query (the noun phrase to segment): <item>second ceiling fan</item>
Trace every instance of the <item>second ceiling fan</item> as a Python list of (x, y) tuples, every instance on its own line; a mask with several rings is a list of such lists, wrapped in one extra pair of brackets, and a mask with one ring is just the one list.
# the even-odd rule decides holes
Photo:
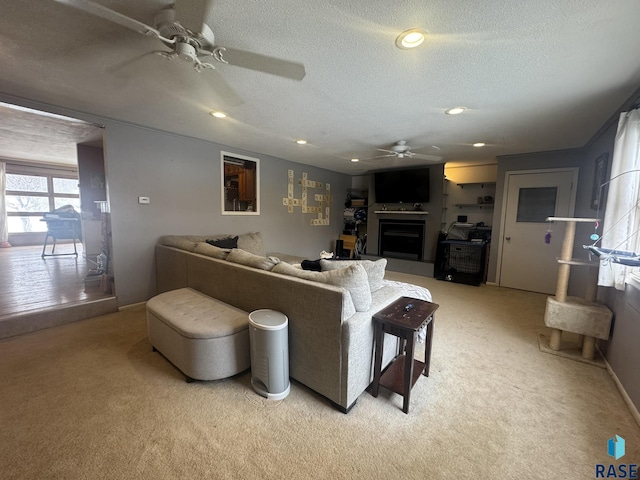
[(366, 160), (372, 160), (380, 158), (395, 157), (398, 159), (413, 158), (435, 162), (442, 160), (442, 157), (433, 155), (423, 154), (413, 152), (405, 140), (400, 140), (394, 144), (388, 149), (377, 148), (376, 150), (386, 153), (385, 154), (376, 156)]

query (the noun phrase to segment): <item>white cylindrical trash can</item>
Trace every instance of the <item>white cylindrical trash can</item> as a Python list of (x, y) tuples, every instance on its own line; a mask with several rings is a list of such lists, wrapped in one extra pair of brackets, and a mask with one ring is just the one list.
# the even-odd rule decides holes
[(288, 317), (282, 313), (267, 309), (255, 310), (249, 314), (249, 325), (252, 377), (251, 382), (255, 391), (268, 399), (277, 400), (285, 398), (290, 393), (288, 338)]

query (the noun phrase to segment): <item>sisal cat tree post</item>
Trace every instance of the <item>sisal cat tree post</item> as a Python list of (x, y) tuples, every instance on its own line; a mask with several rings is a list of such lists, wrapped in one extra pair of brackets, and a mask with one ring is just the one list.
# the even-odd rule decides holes
[[(541, 339), (540, 347), (544, 351), (583, 361), (593, 361), (595, 352), (596, 338), (608, 340), (611, 323), (612, 313), (606, 306), (596, 303), (598, 263), (592, 263), (572, 258), (576, 227), (577, 223), (596, 223), (598, 219), (586, 218), (548, 217), (547, 222), (565, 222), (566, 226), (560, 258), (558, 258), (558, 276), (555, 297), (548, 297), (545, 314), (545, 325), (552, 329), (548, 344)], [(571, 267), (583, 267), (588, 269), (588, 282), (584, 298), (567, 296)], [(581, 349), (581, 357), (569, 350), (562, 348), (562, 331), (572, 332), (578, 335), (577, 347)]]

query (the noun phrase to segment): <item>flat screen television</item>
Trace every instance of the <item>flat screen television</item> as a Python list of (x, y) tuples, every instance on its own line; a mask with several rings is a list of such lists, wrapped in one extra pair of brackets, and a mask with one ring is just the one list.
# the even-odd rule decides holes
[(375, 197), (376, 203), (428, 203), (430, 199), (429, 167), (421, 167), (410, 169), (383, 171), (374, 173), (374, 179)]

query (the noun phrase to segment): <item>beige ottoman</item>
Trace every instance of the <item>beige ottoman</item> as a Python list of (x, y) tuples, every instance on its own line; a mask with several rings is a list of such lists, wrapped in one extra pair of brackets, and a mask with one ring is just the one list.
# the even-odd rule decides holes
[(214, 380), (230, 377), (250, 368), (249, 324), (248, 313), (219, 301), (190, 288), (182, 288), (157, 295), (147, 302), (147, 323), (149, 340), (153, 347), (157, 350), (187, 376), (187, 381), (198, 380)]

